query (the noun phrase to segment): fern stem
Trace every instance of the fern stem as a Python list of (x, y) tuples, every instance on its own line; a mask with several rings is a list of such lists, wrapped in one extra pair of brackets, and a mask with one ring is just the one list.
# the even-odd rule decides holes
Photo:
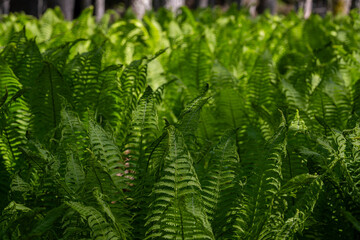
[(180, 211), (180, 215), (181, 227), (181, 231), (182, 239), (185, 240), (184, 231), (183, 227), (184, 227), (183, 223), (183, 219), (182, 212), (181, 208), (179, 209)]
[(52, 107), (53, 115), (53, 125), (55, 129), (57, 125), (56, 118), (56, 109), (54, 95), (53, 85), (51, 69), (49, 65), (49, 63), (47, 63), (47, 67), (49, 72), (50, 90), (51, 94)]
[[(321, 100), (322, 112), (323, 118), (326, 123), (326, 119), (325, 116), (326, 116), (325, 113), (325, 106), (324, 108), (323, 98), (321, 94), (320, 96)], [(324, 130), (324, 136), (327, 136), (327, 131), (326, 126), (323, 126)]]
[[(286, 146), (286, 151), (289, 167), (290, 180), (291, 178), (292, 180), (293, 176), (291, 162), (291, 160), (289, 152), (287, 147)], [(294, 197), (291, 197), (293, 207), (295, 204), (295, 202)]]
[(100, 180), (97, 174), (94, 166), (92, 164), (92, 168), (96, 177), (97, 180), (102, 194), (103, 193), (104, 193), (102, 185)]
[(9, 137), (7, 132), (5, 128), (4, 132), (5, 132), (6, 139), (8, 143), (10, 152), (11, 152), (11, 155), (13, 159), (13, 161), (15, 161), (15, 157), (12, 146), (11, 145)]

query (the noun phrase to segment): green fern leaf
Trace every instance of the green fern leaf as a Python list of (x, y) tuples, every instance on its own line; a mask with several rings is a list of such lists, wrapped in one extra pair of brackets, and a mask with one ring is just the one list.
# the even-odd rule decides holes
[(122, 189), (126, 188), (125, 182), (124, 184), (125, 179), (118, 176), (116, 176), (120, 173), (124, 174), (124, 164), (121, 155), (121, 153), (118, 147), (115, 143), (111, 136), (97, 124), (93, 121), (90, 121), (89, 128), (89, 136), (90, 142), (92, 149), (92, 151), (97, 159), (101, 165), (104, 171), (108, 173), (115, 185), (118, 189)]
[(119, 203), (113, 203), (110, 205), (106, 202), (105, 203), (106, 196), (101, 193), (100, 192), (98, 188), (95, 188), (93, 192), (94, 195), (96, 199), (102, 210), (108, 218), (108, 219), (112, 220), (109, 222), (113, 225), (121, 239), (128, 239), (130, 235), (130, 231), (132, 227), (131, 227), (129, 222), (129, 218), (126, 213), (127, 213), (126, 209), (122, 208), (121, 210), (122, 210), (120, 214), (116, 214), (118, 209), (117, 208), (114, 212), (112, 211), (116, 208), (112, 207), (111, 206), (115, 204), (119, 205)]
[(234, 194), (236, 170), (239, 166), (240, 161), (237, 153), (236, 134), (236, 130), (229, 130), (224, 133), (219, 142), (210, 153), (211, 158), (209, 162), (209, 169), (204, 177), (205, 181), (202, 188), (202, 195), (206, 213), (216, 235), (221, 235), (228, 222), (226, 220), (228, 212), (232, 206), (234, 199)]
[(30, 117), (28, 106), (24, 100), (22, 93), (23, 86), (20, 84), (19, 80), (15, 75), (11, 68), (0, 58), (0, 77), (1, 95), (5, 94), (4, 90), (7, 89), (8, 98), (7, 102), (2, 106), (1, 113), (1, 129), (0, 150), (4, 157), (6, 167), (13, 170), (15, 166), (20, 168), (21, 164), (20, 157), (21, 153), (19, 149), (26, 141), (26, 131), (28, 130)]
[(118, 137), (118, 141), (121, 145), (124, 141), (130, 127), (131, 119), (133, 110), (136, 108), (138, 102), (141, 95), (145, 89), (147, 73), (147, 66), (146, 61), (142, 60), (138, 60), (133, 62), (128, 66), (126, 67), (121, 76), (120, 81), (120, 89), (121, 95), (120, 99), (121, 105), (120, 118), (122, 123), (116, 131), (115, 133)]
[(92, 239), (101, 240), (113, 240), (120, 239), (116, 232), (110, 224), (109, 224), (101, 213), (93, 207), (89, 206), (86, 206), (81, 203), (69, 201), (70, 202), (66, 202), (67, 205), (79, 213), (83, 219), (84, 218), (88, 223), (89, 228), (90, 227), (91, 231), (91, 235)]
[(282, 175), (281, 170), (283, 160), (286, 155), (286, 141), (287, 127), (284, 118), (283, 121), (280, 125), (277, 131), (267, 146), (268, 150), (264, 160), (259, 162), (254, 172), (245, 185), (243, 202), (238, 214), (234, 227), (237, 230), (236, 235), (243, 239), (251, 239), (258, 238), (266, 221), (271, 215), (272, 208), (275, 207), (276, 200), (277, 195), (281, 188)]
[(77, 193), (83, 186), (85, 182), (85, 174), (82, 166), (79, 160), (74, 152), (70, 150), (68, 150), (67, 152), (66, 150), (67, 159), (66, 170), (65, 179), (65, 183), (68, 187), (70, 189), (75, 193)]
[(89, 106), (92, 106), (93, 100), (96, 99), (99, 89), (98, 79), (98, 75), (101, 70), (102, 50), (101, 48), (88, 52), (84, 53), (80, 55), (79, 54), (66, 65), (64, 71), (64, 76), (70, 87), (73, 95), (74, 107), (80, 115), (82, 119)]
[(171, 161), (169, 165), (164, 168), (164, 176), (156, 183), (152, 194), (154, 199), (151, 205), (151, 209), (147, 218), (146, 226), (148, 226), (147, 239), (171, 239), (175, 238), (184, 239), (214, 239), (211, 228), (202, 205), (201, 188), (195, 170), (192, 165), (192, 160), (185, 146), (184, 140), (179, 131), (172, 126), (168, 126), (169, 142), (169, 153)]
[(317, 201), (323, 185), (321, 178), (318, 177), (314, 179), (307, 189), (300, 201), (299, 200), (295, 206), (295, 212), (293, 217), (287, 219), (277, 234), (275, 238), (276, 240), (281, 239), (285, 240), (286, 239), (293, 239), (296, 232), (301, 232), (307, 219), (311, 214)]

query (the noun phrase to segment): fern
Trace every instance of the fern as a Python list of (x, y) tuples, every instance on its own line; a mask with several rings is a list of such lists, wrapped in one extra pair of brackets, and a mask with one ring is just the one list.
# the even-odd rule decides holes
[(88, 225), (91, 229), (91, 238), (94, 239), (120, 239), (118, 235), (111, 225), (109, 224), (101, 213), (94, 208), (90, 206), (86, 206), (80, 203), (76, 202), (66, 202), (67, 205), (79, 213), (83, 219), (84, 218), (88, 223)]
[(293, 216), (287, 219), (279, 231), (276, 235), (275, 239), (293, 239), (295, 233), (299, 232), (303, 229), (305, 222), (309, 216), (312, 212), (319, 196), (320, 190), (321, 192), (322, 182), (320, 178), (317, 178), (310, 184), (302, 199), (297, 203), (295, 212)]
[(259, 162), (257, 168), (258, 174), (255, 173), (247, 182), (244, 191), (244, 196), (242, 205), (238, 211), (236, 222), (234, 226), (236, 229), (236, 234), (238, 238), (248, 239), (257, 238), (267, 218), (271, 217), (270, 213), (276, 202), (275, 200), (280, 189), (282, 176), (281, 171), (282, 162), (285, 154), (287, 126), (284, 120), (280, 125), (277, 132), (268, 144), (268, 152), (264, 162)]
[(266, 14), (252, 19), (230, 6), (229, 12), (218, 9), (191, 11), (183, 7), (178, 16), (164, 9), (148, 13), (141, 22), (128, 12), (121, 18), (110, 12), (96, 25), (92, 7), (84, 11), (79, 18), (71, 22), (64, 20), (60, 9), (50, 10), (38, 19), (21, 14), (10, 14), (1, 18), (0, 35), (0, 188), (1, 197), (0, 236), (4, 239), (323, 239), (358, 239), (360, 214), (359, 139), (359, 34), (360, 28), (359, 13), (352, 12), (350, 17), (313, 16), (305, 22), (299, 15), (273, 16)]
[(92, 100), (96, 98), (98, 89), (98, 75), (101, 70), (102, 49), (99, 48), (92, 51), (78, 55), (73, 59), (69, 62), (65, 68), (64, 73), (66, 81), (69, 85), (72, 91), (73, 98), (74, 104), (75, 109), (79, 112), (81, 117), (83, 118), (88, 106), (91, 106)]
[(135, 109), (141, 94), (144, 90), (146, 81), (147, 71), (147, 62), (144, 60), (138, 60), (131, 63), (123, 72), (120, 79), (121, 109), (121, 113), (120, 118), (123, 124), (121, 126), (119, 125), (115, 132), (118, 136), (118, 142), (123, 143), (127, 134), (130, 123), (133, 109)]
[(204, 183), (202, 184), (203, 198), (206, 213), (216, 235), (220, 235), (228, 223), (227, 220), (227, 214), (232, 206), (233, 196), (235, 190), (235, 179), (239, 164), (239, 159), (236, 147), (236, 130), (227, 130), (224, 134), (217, 145), (215, 146), (210, 155), (211, 159), (209, 161), (209, 168), (204, 178)]
[[(10, 67), (0, 58), (0, 65), (1, 63), (0, 72), (2, 89), (7, 89), (7, 92), (9, 101), (2, 106), (1, 111), (2, 112), (1, 117), (2, 126), (1, 131), (1, 141), (0, 143), (1, 151), (4, 157), (6, 167), (10, 170), (21, 166), (20, 156), (21, 154), (19, 147), (26, 143), (26, 132), (29, 126), (29, 114), (28, 105), (22, 96), (23, 92), (23, 87)], [(2, 96), (6, 92), (1, 92)]]
[(169, 153), (171, 161), (169, 165), (165, 167), (164, 171), (165, 175), (155, 184), (152, 194), (154, 198), (151, 207), (146, 224), (149, 228), (147, 232), (147, 239), (169, 239), (173, 238), (190, 239), (214, 239), (211, 228), (203, 208), (201, 198), (201, 188), (194, 169), (192, 166), (192, 161), (180, 133), (173, 126), (169, 126), (168, 130), (169, 138)]
[(124, 164), (122, 160), (120, 151), (115, 143), (114, 139), (105, 132), (99, 125), (92, 121), (91, 121), (89, 125), (89, 138), (93, 153), (99, 163), (102, 167), (105, 172), (109, 174), (113, 182), (114, 186), (119, 189), (126, 188), (124, 184), (124, 180), (116, 175), (121, 172), (123, 175), (123, 170)]

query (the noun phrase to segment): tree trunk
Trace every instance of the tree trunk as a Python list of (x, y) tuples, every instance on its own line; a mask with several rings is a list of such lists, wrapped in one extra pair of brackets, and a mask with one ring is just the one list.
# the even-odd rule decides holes
[(153, 7), (155, 11), (159, 9), (161, 6), (161, 1), (159, 0), (153, 0)]
[(49, 8), (54, 8), (55, 6), (59, 6), (61, 9), (66, 20), (71, 20), (74, 18), (75, 0), (48, 0), (48, 4), (47, 4)]
[(242, 0), (236, 0), (237, 8), (239, 11), (241, 8)]
[(198, 7), (200, 8), (204, 8), (208, 7), (208, 0), (199, 0), (199, 3)]
[(209, 0), (209, 4), (211, 8), (214, 8), (215, 6), (215, 0)]
[(10, 0), (1, 0), (0, 3), (1, 3), (0, 10), (0, 14), (9, 14), (10, 10)]
[(165, 9), (166, 8), (176, 13), (179, 8), (185, 5), (185, 0), (167, 0), (165, 5)]
[(11, 0), (9, 4), (10, 4), (9, 12), (25, 12), (25, 13), (30, 15), (37, 16), (38, 12), (38, 7), (37, 2), (36, 0), (34, 5), (34, 0), (33, 1), (25, 0)]
[(334, 0), (332, 4), (333, 4), (333, 14), (336, 15), (345, 15), (349, 13), (351, 4), (351, 0)]
[(312, 0), (307, 0), (305, 1), (304, 10), (304, 18), (307, 19), (309, 18), (312, 12), (312, 7), (313, 3)]
[(44, 0), (38, 0), (37, 5), (37, 16), (40, 17), (41, 17), (44, 9)]
[(257, 10), (257, 13), (260, 14), (264, 13), (265, 10), (268, 9), (272, 15), (276, 14), (277, 2), (276, 0), (260, 0), (256, 10)]
[(133, 10), (137, 18), (140, 19), (143, 17), (146, 12), (146, 11), (150, 11), (152, 7), (151, 2), (151, 0), (133, 0), (131, 3), (132, 10)]
[(81, 0), (81, 5), (80, 3), (81, 10), (83, 10), (89, 7), (92, 3), (92, 1), (90, 0)]
[(105, 0), (96, 0), (95, 5), (95, 10), (96, 20), (99, 21), (100, 21), (103, 16), (105, 12)]
[(357, 8), (359, 13), (360, 11), (360, 0), (352, 0), (351, 7), (351, 9)]

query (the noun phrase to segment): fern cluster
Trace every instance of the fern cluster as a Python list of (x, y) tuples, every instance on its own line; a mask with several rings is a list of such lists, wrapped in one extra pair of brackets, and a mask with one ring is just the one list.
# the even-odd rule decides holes
[(284, 17), (264, 15), (254, 19), (231, 8), (228, 12), (202, 9), (192, 12), (185, 8), (176, 16), (165, 10), (149, 13), (141, 21), (128, 14), (121, 19), (110, 11), (96, 24), (90, 7), (72, 22), (65, 21), (59, 10), (48, 10), (40, 20), (20, 14), (1, 15), (0, 64), (0, 231), (1, 239), (314, 239), (358, 239), (360, 235), (360, 49), (360, 14), (353, 12), (350, 16), (338, 18), (311, 16), (307, 21), (294, 14)]

